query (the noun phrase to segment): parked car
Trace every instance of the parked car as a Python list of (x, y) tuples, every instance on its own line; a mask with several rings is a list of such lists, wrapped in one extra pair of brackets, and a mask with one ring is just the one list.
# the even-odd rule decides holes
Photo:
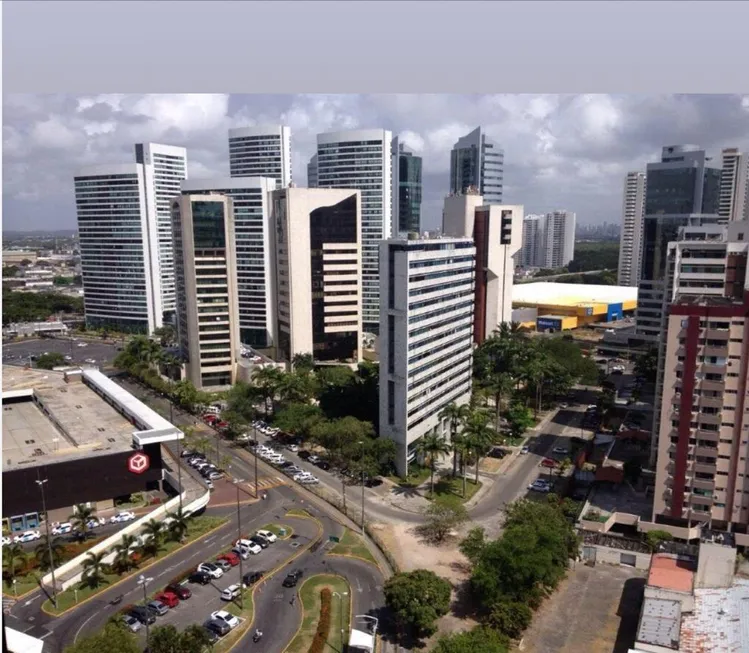
[(308, 451), (304, 450), (298, 452), (298, 455), (300, 459), (304, 460), (308, 460), (312, 454)]
[(158, 616), (163, 616), (169, 611), (169, 607), (160, 600), (153, 600), (147, 604), (148, 609)]
[(235, 542), (235, 547), (239, 547), (247, 549), (250, 553), (255, 555), (259, 554), (263, 549), (255, 543), (248, 539), (240, 539)]
[(542, 493), (548, 493), (552, 490), (551, 485), (546, 482), (535, 480), (532, 484), (528, 486), (528, 490), (537, 492)]
[(14, 537), (14, 543), (25, 543), (37, 540), (41, 538), (41, 533), (37, 530), (30, 530), (22, 533)]
[(524, 455), (530, 453), (530, 447), (527, 445), (526, 445), (521, 448), (520, 453)]
[(330, 465), (327, 461), (323, 460), (320, 460), (317, 464), (317, 466), (321, 469), (326, 470), (326, 471), (330, 469)]
[(287, 574), (282, 584), (285, 587), (295, 587), (303, 575), (303, 571), (301, 569), (297, 569)]
[(277, 538), (276, 534), (268, 530), (258, 530), (256, 534), (264, 539), (270, 543), (276, 542)]
[(553, 448), (552, 452), (555, 454), (565, 455), (569, 453), (569, 448), (565, 446), (558, 446)]
[(558, 461), (548, 458), (546, 458), (541, 461), (540, 466), (549, 468), (553, 468), (557, 466), (558, 465)]
[(223, 636), (227, 634), (231, 631), (231, 627), (225, 621), (211, 618), (204, 624), (204, 628), (210, 632), (214, 633), (219, 637)]
[(177, 596), (180, 600), (185, 600), (191, 598), (192, 594), (190, 589), (184, 585), (180, 584), (170, 584), (165, 587), (164, 592), (173, 594)]
[(239, 563), (239, 558), (234, 552), (230, 552), (221, 555), (217, 557), (217, 560), (223, 560), (229, 563), (230, 566), (237, 566)]
[(60, 535), (67, 534), (72, 532), (73, 528), (72, 524), (69, 522), (63, 522), (52, 529), (51, 533), (54, 535)]
[(215, 564), (211, 563), (202, 563), (197, 566), (197, 571), (207, 573), (211, 578), (216, 579), (223, 577), (223, 570)]
[(239, 621), (237, 617), (228, 612), (224, 610), (219, 610), (211, 613), (211, 618), (225, 623), (232, 629), (239, 625)]
[(219, 636), (216, 631), (209, 629), (204, 625), (204, 629), (206, 634), (207, 641), (211, 646), (219, 640)]
[(142, 629), (142, 623), (130, 613), (123, 615), (122, 620), (124, 624), (131, 632), (136, 633)]
[(87, 522), (87, 528), (91, 530), (99, 527), (106, 524), (106, 519), (102, 517), (97, 519), (93, 518)]
[(231, 563), (226, 560), (222, 559), (216, 559), (212, 564), (221, 569), (224, 573), (228, 571), (232, 567)]
[(136, 515), (130, 511), (123, 511), (111, 517), (110, 523), (122, 523), (134, 520), (136, 519)]
[(157, 601), (159, 601), (170, 609), (175, 607), (179, 605), (180, 600), (178, 596), (174, 593), (170, 592), (162, 592), (155, 597)]
[(268, 548), (269, 544), (269, 542), (260, 536), (255, 535), (250, 537), (250, 541), (259, 546), (263, 549)]
[(240, 546), (236, 546), (232, 548), (231, 552), (238, 556), (243, 560), (247, 560), (251, 554), (249, 550), (245, 547)]
[(204, 585), (211, 583), (213, 577), (206, 572), (202, 571), (196, 571), (191, 574), (188, 578), (188, 582)]
[(564, 402), (560, 404), (560, 408), (563, 409), (567, 409), (569, 408), (569, 404), (565, 402)]
[(241, 584), (233, 584), (221, 591), (220, 599), (227, 601), (231, 601), (235, 598), (239, 596), (241, 592)]
[(156, 617), (153, 612), (149, 610), (143, 606), (136, 606), (132, 608), (128, 614), (138, 621), (142, 624), (146, 624), (150, 625), (156, 622)]
[(319, 483), (319, 479), (316, 477), (312, 475), (311, 475), (304, 478), (299, 481), (302, 484), (306, 485), (311, 484), (315, 484)]
[(286, 446), (288, 450), (294, 453), (298, 453), (300, 451), (300, 447), (296, 444), (290, 444)]
[(314, 455), (309, 455), (307, 459), (310, 463), (314, 464), (318, 464), (321, 460), (320, 456)]
[(261, 571), (256, 571), (252, 572), (249, 572), (244, 575), (242, 580), (246, 588), (253, 585), (263, 578), (265, 572)]

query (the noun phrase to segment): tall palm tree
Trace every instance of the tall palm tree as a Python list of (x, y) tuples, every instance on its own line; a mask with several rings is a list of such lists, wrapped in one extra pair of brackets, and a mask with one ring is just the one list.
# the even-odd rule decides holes
[(442, 435), (434, 434), (429, 434), (422, 437), (416, 444), (416, 451), (429, 459), (430, 475), (430, 492), (433, 497), (434, 491), (434, 476), (437, 459), (441, 455), (450, 453), (450, 445), (447, 443)]
[(143, 549), (148, 553), (155, 556), (161, 548), (162, 540), (165, 530), (163, 523), (154, 519), (151, 519), (143, 525)]
[(65, 545), (60, 537), (51, 537), (48, 542), (48, 537), (45, 533), (34, 548), (34, 555), (40, 566), (45, 571), (51, 569), (52, 565), (50, 562), (50, 550), (52, 560), (55, 567), (59, 565), (63, 553), (65, 549)]
[(282, 371), (273, 366), (267, 366), (257, 369), (253, 377), (253, 381), (260, 390), (264, 400), (265, 411), (266, 417), (272, 413), (273, 401), (276, 395), (284, 375)]
[(188, 518), (184, 513), (182, 509), (178, 509), (173, 513), (169, 513), (168, 515), (173, 521), (170, 522), (168, 528), (169, 534), (175, 539), (181, 542), (183, 539), (189, 528)]
[(122, 536), (119, 544), (115, 545), (113, 548), (116, 554), (112, 565), (119, 570), (125, 572), (135, 565), (131, 554), (137, 549), (138, 539), (134, 534), (126, 534)]
[(452, 403), (443, 408), (439, 415), (440, 419), (447, 419), (449, 423), (453, 456), (453, 477), (455, 477), (457, 472), (457, 467), (458, 453), (462, 446), (458, 433), (458, 430), (463, 423), (469, 413), (469, 408), (467, 404), (459, 405)]
[(15, 578), (17, 562), (25, 562), (27, 555), (22, 546), (18, 543), (14, 542), (3, 547), (2, 552), (3, 566), (7, 569), (7, 574), (11, 581)]
[(496, 439), (497, 435), (495, 431), (488, 426), (488, 420), (489, 416), (485, 410), (474, 410), (466, 421), (463, 432), (468, 446), (475, 457), (475, 483), (478, 484), (479, 478), (479, 466), (482, 458)]
[(68, 517), (79, 539), (84, 540), (87, 538), (89, 532), (88, 523), (94, 516), (96, 512), (96, 508), (85, 504), (76, 504), (74, 513)]
[(98, 587), (104, 580), (104, 574), (107, 570), (107, 566), (103, 560), (107, 554), (106, 550), (96, 554), (90, 550), (82, 563), (83, 572), (82, 577), (83, 584), (93, 588)]

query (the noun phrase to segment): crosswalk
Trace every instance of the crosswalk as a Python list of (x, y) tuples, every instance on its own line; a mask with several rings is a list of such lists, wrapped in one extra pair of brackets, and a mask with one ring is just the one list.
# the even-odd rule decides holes
[(2, 596), (2, 606), (4, 614), (8, 614), (17, 601), (14, 597)]
[[(258, 488), (267, 490), (283, 485), (288, 485), (288, 479), (281, 476), (276, 476), (274, 477), (266, 477), (258, 479)], [(244, 485), (251, 490), (255, 487), (254, 481), (244, 482)]]

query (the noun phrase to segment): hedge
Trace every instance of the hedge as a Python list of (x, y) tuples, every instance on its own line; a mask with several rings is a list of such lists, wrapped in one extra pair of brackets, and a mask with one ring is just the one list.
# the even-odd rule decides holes
[(327, 643), (328, 635), (330, 630), (332, 593), (328, 587), (321, 590), (321, 606), (320, 617), (316, 633), (308, 653), (323, 653)]

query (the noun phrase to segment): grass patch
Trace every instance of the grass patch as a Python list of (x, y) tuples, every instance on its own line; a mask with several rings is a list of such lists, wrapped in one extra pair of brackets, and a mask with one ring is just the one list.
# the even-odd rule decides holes
[[(260, 530), (266, 530), (271, 532), (275, 534), (278, 538), (282, 540), (289, 539), (293, 533), (293, 528), (287, 525), (282, 525), (271, 523), (263, 526)], [(285, 529), (285, 535), (280, 535), (280, 531)]]
[(348, 529), (345, 529), (341, 541), (330, 550), (330, 554), (339, 555), (344, 555), (358, 558), (371, 563), (377, 566), (377, 562), (375, 558), (364, 542), (359, 536)]
[(312, 515), (303, 509), (293, 508), (286, 512), (286, 516), (293, 517), (312, 518)]
[[(103, 575), (104, 582), (96, 588), (86, 587), (78, 587), (76, 596), (75, 588), (71, 588), (57, 595), (57, 606), (56, 608), (49, 599), (43, 603), (44, 610), (56, 615), (107, 589), (112, 585), (131, 576), (141, 573), (140, 569), (136, 568), (120, 575), (113, 573)], [(227, 518), (204, 516), (200, 516), (190, 519), (188, 531), (183, 545), (176, 541), (167, 541), (163, 544), (163, 548), (157, 556), (141, 559), (141, 565), (149, 565), (164, 558), (178, 549), (193, 542), (212, 530), (227, 522)]]
[(321, 603), (320, 592), (324, 587), (328, 587), (332, 592), (336, 592), (343, 598), (339, 599), (336, 595), (332, 596), (330, 629), (327, 639), (326, 653), (339, 653), (344, 650), (349, 626), (350, 604), (350, 588), (348, 583), (343, 577), (326, 574), (320, 574), (311, 577), (304, 582), (299, 591), (303, 611), (302, 626), (284, 653), (307, 653), (314, 638), (320, 618)]
[(403, 488), (414, 488), (420, 485), (430, 477), (430, 472), (429, 468), (424, 467), (415, 464), (409, 465), (408, 477), (404, 478), (395, 475), (391, 475), (387, 477), (389, 480)]
[(462, 497), (463, 485), (462, 478), (459, 477), (445, 476), (436, 481), (434, 487), (434, 494), (427, 492), (425, 496), (429, 499), (435, 499), (447, 504), (461, 504), (471, 499), (482, 486), (481, 482), (476, 483), (472, 478), (466, 478), (466, 496)]
[(16, 576), (16, 580), (15, 593), (14, 591), (12, 583), (8, 582), (8, 579), (3, 579), (2, 590), (3, 594), (10, 597), (19, 596), (39, 587), (36, 574), (31, 573), (29, 574)]

